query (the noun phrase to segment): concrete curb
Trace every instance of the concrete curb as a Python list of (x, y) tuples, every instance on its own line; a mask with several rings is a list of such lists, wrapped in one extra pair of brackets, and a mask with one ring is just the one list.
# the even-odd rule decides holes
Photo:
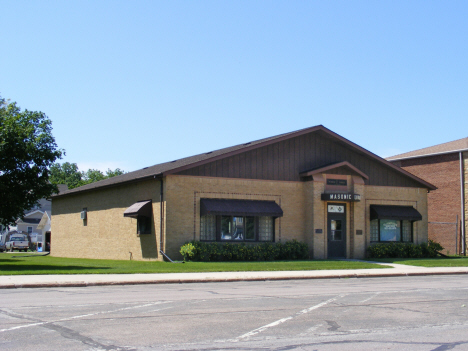
[(246, 277), (220, 278), (212, 278), (212, 277), (193, 279), (165, 279), (143, 280), (131, 280), (95, 281), (85, 281), (81, 280), (77, 281), (59, 282), (55, 281), (38, 283), (33, 282), (29, 283), (0, 283), (0, 289), (38, 288), (71, 287), (113, 286), (129, 285), (170, 284), (199, 283), (237, 282), (246, 281), (269, 281), (292, 280), (332, 279), (363, 278), (374, 278), (391, 277), (414, 276), (443, 275), (459, 275), (468, 274), (468, 271), (441, 271), (437, 272), (431, 271), (426, 272), (422, 271), (413, 272), (407, 271), (405, 272), (392, 272), (360, 273), (315, 275), (303, 276), (296, 276)]

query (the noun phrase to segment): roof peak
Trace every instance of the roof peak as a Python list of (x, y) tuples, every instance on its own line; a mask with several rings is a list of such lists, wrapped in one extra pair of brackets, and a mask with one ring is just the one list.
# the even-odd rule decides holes
[(356, 151), (375, 159), (400, 172), (431, 188), (434, 186), (399, 168), (382, 158), (321, 125), (315, 126), (301, 129), (245, 143), (208, 152), (155, 165), (134, 171), (69, 190), (63, 193), (54, 195), (53, 197), (59, 197), (65, 195), (69, 195), (83, 191), (85, 191), (112, 186), (120, 184), (146, 180), (153, 178), (161, 177), (179, 172), (184, 170), (255, 149), (288, 139), (300, 136), (305, 134), (319, 132), (334, 139), (339, 142), (353, 147)]

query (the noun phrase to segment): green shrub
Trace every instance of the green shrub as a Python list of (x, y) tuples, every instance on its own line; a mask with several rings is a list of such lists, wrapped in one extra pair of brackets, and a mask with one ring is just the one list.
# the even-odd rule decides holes
[(192, 260), (195, 254), (195, 246), (191, 243), (187, 243), (181, 247), (180, 252), (182, 255), (184, 259), (184, 261), (188, 261)]
[(440, 244), (431, 240), (429, 240), (428, 247), (429, 255), (430, 253), (431, 257), (436, 257), (438, 253), (439, 252), (445, 249)]
[(200, 261), (204, 262), (223, 261), (262, 261), (285, 260), (301, 260), (309, 258), (309, 250), (307, 244), (293, 240), (283, 243), (269, 243), (271, 242), (246, 244), (247, 243), (211, 243), (196, 241), (192, 241), (185, 244), (181, 247), (180, 252), (186, 261)]
[(413, 244), (415, 243), (403, 243), (397, 242), (383, 243), (375, 244), (367, 248), (367, 257), (370, 258), (427, 258), (436, 257), (439, 251), (444, 249), (440, 244), (433, 241), (429, 239), (429, 243)]

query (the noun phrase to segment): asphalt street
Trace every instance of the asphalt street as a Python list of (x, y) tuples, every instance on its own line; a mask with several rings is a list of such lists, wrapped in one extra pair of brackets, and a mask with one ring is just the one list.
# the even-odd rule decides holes
[(468, 281), (466, 275), (299, 280), (277, 281), (179, 284), (13, 289), (0, 290), (0, 349), (13, 350), (279, 350), (468, 350)]

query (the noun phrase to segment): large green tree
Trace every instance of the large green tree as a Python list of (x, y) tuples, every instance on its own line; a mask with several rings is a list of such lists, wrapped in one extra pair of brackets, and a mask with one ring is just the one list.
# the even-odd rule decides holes
[(71, 189), (80, 186), (82, 179), (82, 175), (78, 168), (76, 163), (63, 162), (62, 164), (58, 163), (54, 163), (50, 168), (50, 182), (57, 185), (60, 184), (66, 184), (70, 190)]
[(73, 163), (66, 162), (61, 164), (60, 163), (56, 163), (51, 166), (50, 171), (51, 174), (50, 179), (51, 183), (56, 184), (66, 184), (70, 190), (71, 189), (84, 185), (105, 179), (126, 173), (117, 167), (115, 170), (108, 169), (105, 175), (102, 171), (94, 169), (89, 169), (85, 172), (83, 171), (79, 171), (77, 164)]
[(24, 211), (34, 206), (40, 199), (48, 197), (57, 191), (57, 187), (49, 182), (49, 168), (57, 159), (61, 158), (63, 151), (58, 148), (52, 133), (52, 122), (44, 113), (26, 110), (22, 111), (15, 102), (11, 103), (0, 97), (0, 224), (7, 225), (12, 223), (23, 215)]

